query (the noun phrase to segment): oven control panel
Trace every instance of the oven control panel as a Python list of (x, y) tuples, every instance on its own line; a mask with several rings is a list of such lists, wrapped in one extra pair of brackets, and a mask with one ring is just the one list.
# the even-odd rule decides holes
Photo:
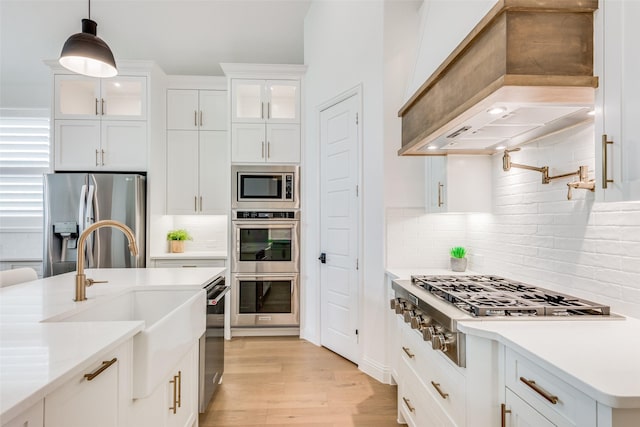
[(243, 219), (271, 220), (288, 219), (298, 219), (298, 211), (236, 211), (236, 219), (240, 220)]

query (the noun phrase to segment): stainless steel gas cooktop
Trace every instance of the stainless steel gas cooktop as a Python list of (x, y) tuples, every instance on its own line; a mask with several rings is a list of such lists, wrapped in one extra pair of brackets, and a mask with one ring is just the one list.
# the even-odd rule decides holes
[(609, 307), (553, 291), (496, 276), (480, 275), (470, 275), (468, 276), (412, 276), (411, 280), (413, 284), (438, 297), (454, 305), (460, 309), (476, 317), (485, 316), (569, 316), (592, 315), (610, 315)]
[(458, 330), (457, 325), (459, 321), (478, 319), (504, 320), (527, 319), (552, 319), (621, 318), (611, 313), (609, 307), (557, 292), (492, 275), (434, 275), (432, 276), (412, 276), (410, 280), (394, 280), (392, 286), (396, 297), (391, 300), (391, 308), (415, 329), (421, 332), (425, 341), (430, 341), (433, 349), (441, 351), (457, 365), (464, 367), (466, 363), (465, 335)]

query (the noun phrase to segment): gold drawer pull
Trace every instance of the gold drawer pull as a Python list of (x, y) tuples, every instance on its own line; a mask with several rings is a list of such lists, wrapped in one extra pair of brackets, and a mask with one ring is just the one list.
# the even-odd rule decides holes
[(402, 398), (405, 404), (409, 410), (411, 412), (415, 412), (415, 407), (414, 407), (410, 404), (410, 400), (404, 397)]
[(412, 353), (411, 353), (409, 348), (403, 346), (402, 349), (407, 355), (409, 358), (413, 358), (416, 356)]
[(512, 412), (510, 409), (506, 409), (506, 404), (502, 403), (501, 406), (501, 427), (506, 427), (506, 414), (510, 414)]
[(557, 396), (551, 394), (536, 384), (537, 383), (533, 380), (526, 379), (525, 377), (520, 377), (520, 380), (548, 401), (553, 404), (557, 404), (558, 400), (559, 400)]
[(114, 358), (109, 361), (103, 361), (101, 367), (92, 373), (86, 374), (84, 376), (88, 381), (92, 380), (112, 365), (117, 361), (117, 358)]
[(178, 377), (177, 375), (178, 383), (178, 389), (177, 402), (177, 406), (180, 407), (181, 407), (181, 371), (178, 371)]
[(608, 165), (607, 146), (613, 144), (613, 141), (609, 141), (607, 135), (603, 133), (602, 138), (602, 189), (608, 189), (608, 183), (612, 183), (615, 181), (608, 178)]
[(447, 399), (449, 395), (448, 393), (444, 393), (440, 387), (440, 384), (433, 381), (431, 381), (432, 386), (433, 386), (443, 399)]
[(178, 405), (179, 405), (178, 398), (178, 390), (179, 376), (175, 375), (177, 376), (173, 376), (173, 379), (168, 383), (173, 384), (173, 406), (169, 407), (169, 410), (171, 410), (173, 414), (176, 414)]

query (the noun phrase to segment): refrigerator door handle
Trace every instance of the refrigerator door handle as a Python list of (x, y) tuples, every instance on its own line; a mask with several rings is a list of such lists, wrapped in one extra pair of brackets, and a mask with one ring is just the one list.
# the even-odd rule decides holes
[(82, 233), (85, 228), (85, 217), (86, 201), (87, 185), (83, 184), (81, 188), (80, 194), (80, 198), (78, 206), (78, 218), (79, 232)]
[[(94, 221), (94, 209), (95, 187), (94, 185), (89, 184), (88, 189), (86, 201), (86, 206), (85, 227), (90, 226)], [(95, 267), (94, 256), (94, 250), (95, 244), (94, 239), (97, 239), (97, 232), (94, 232), (92, 236), (87, 236), (85, 252), (88, 263), (88, 267), (91, 268)]]

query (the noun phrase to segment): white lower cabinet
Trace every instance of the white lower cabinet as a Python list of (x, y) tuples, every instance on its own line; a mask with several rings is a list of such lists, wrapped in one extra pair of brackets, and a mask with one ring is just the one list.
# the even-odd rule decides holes
[(127, 380), (130, 376), (130, 370), (132, 350), (132, 341), (130, 340), (117, 349), (103, 355), (84, 371), (76, 375), (54, 391), (44, 397), (44, 425), (48, 427), (85, 427), (89, 425), (93, 427), (116, 427), (124, 425), (127, 416), (126, 401), (129, 391)]
[(165, 379), (148, 398), (134, 400), (131, 413), (130, 427), (191, 427), (196, 423), (198, 415), (198, 363), (199, 347), (197, 341), (194, 346), (189, 350), (178, 364), (173, 368)]
[(532, 426), (539, 427), (552, 427), (556, 425), (547, 419), (538, 412), (517, 395), (507, 388), (505, 392), (505, 405), (503, 409), (504, 413), (504, 422), (503, 426), (518, 427), (528, 427)]
[(44, 423), (44, 404), (43, 400), (40, 400), (30, 408), (25, 411), (7, 422), (2, 422), (2, 427), (43, 427)]
[(513, 426), (522, 425), (538, 425), (534, 419), (528, 420), (528, 416), (535, 417), (539, 415), (551, 423), (547, 425), (560, 426), (577, 426), (584, 427), (597, 426), (597, 405), (596, 401), (572, 386), (561, 380), (513, 350), (506, 348), (505, 353), (505, 384), (507, 392), (513, 392), (535, 411), (527, 414), (523, 410), (518, 417), (518, 424), (509, 424)]

